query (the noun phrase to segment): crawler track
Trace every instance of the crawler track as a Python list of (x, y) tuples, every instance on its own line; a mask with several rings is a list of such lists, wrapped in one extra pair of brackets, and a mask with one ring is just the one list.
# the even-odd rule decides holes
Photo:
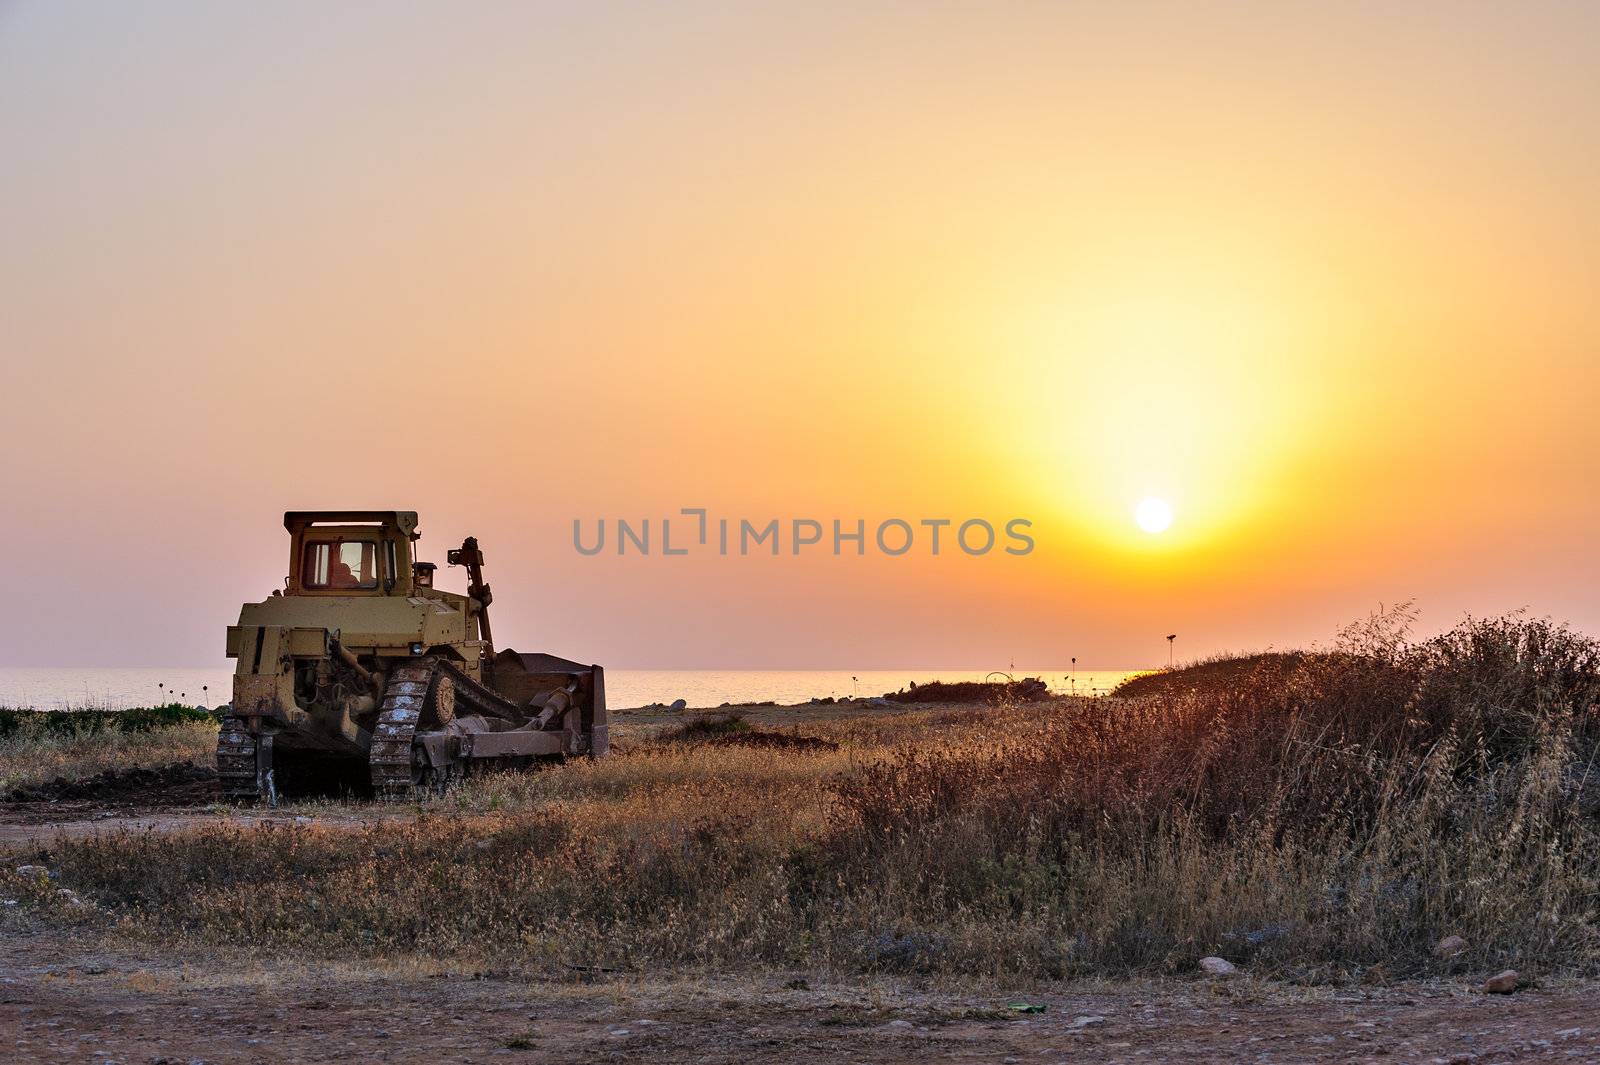
[(223, 796), (227, 799), (247, 801), (259, 798), (261, 793), (261, 782), (258, 778), (257, 765), (257, 738), (249, 732), (238, 718), (229, 716), (222, 718), (216, 751), (216, 766)]
[(454, 661), (433, 657), (396, 670), (387, 684), (368, 759), (375, 797), (390, 801), (404, 801), (419, 797), (465, 773), (466, 763), (458, 759), (441, 769), (430, 765), (416, 739), (418, 725), (426, 719), (431, 729), (447, 725), (460, 712), (515, 721), (527, 715), (518, 705), (470, 678)]
[(374, 794), (382, 800), (404, 800), (413, 796), (422, 782), (422, 770), (413, 751), (413, 742), (418, 725), (439, 671), (437, 660), (429, 659), (395, 670), (389, 679), (369, 752), (369, 764)]

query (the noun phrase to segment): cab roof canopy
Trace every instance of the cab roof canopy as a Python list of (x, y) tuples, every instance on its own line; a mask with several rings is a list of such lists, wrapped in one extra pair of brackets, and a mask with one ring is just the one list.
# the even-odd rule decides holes
[(293, 535), (313, 524), (378, 524), (394, 527), (409, 538), (414, 538), (418, 520), (416, 511), (383, 510), (353, 511), (293, 511), (284, 513), (284, 527)]

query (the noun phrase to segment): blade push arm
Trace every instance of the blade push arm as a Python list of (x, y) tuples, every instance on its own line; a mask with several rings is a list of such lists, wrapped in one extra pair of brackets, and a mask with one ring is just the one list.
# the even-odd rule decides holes
[(447, 562), (453, 566), (460, 565), (466, 567), (469, 579), (468, 595), (478, 606), (479, 630), (488, 655), (493, 655), (493, 642), (487, 609), (492, 601), (491, 589), (483, 580), (482, 569), (484, 558), (475, 537), (470, 536), (465, 538), (461, 547), (447, 552)]

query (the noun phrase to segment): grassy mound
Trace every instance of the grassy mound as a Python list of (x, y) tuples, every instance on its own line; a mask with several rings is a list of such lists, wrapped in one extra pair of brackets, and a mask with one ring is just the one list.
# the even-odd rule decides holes
[(730, 713), (697, 717), (677, 726), (665, 730), (657, 737), (665, 742), (694, 743), (723, 738), (749, 732), (752, 728), (742, 713)]
[(1236, 686), (1258, 673), (1280, 679), (1299, 668), (1315, 656), (1305, 652), (1272, 652), (1238, 656), (1217, 657), (1172, 669), (1144, 673), (1125, 680), (1111, 692), (1114, 697), (1140, 697), (1175, 694), (1205, 689), (1218, 690)]
[(797, 751), (825, 751), (837, 750), (839, 745), (825, 739), (788, 733), (753, 729), (742, 713), (732, 713), (697, 718), (684, 724), (664, 731), (657, 738), (659, 742), (682, 744), (697, 744)]
[(52, 711), (0, 708), (0, 796), (19, 788), (32, 788), (57, 779), (75, 780), (140, 768), (154, 768), (187, 761), (207, 764), (212, 758), (216, 742), (218, 719), (215, 714), (177, 703), (122, 711), (94, 709)]
[(1045, 682), (1037, 678), (1026, 678), (1014, 681), (992, 682), (948, 682), (935, 681), (922, 684), (913, 684), (903, 690), (884, 694), (884, 698), (891, 701), (912, 704), (993, 704), (1037, 701), (1050, 697)]

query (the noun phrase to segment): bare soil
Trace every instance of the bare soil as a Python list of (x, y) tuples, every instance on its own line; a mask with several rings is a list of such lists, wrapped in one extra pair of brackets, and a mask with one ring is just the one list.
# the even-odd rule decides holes
[(144, 809), (206, 805), (221, 798), (214, 767), (197, 765), (192, 762), (178, 762), (156, 768), (109, 769), (90, 777), (72, 780), (61, 777), (47, 783), (15, 788), (5, 796), (4, 809), (11, 810), (46, 803), (60, 809), (64, 804), (81, 803), (86, 808), (117, 808), (136, 807)]
[[(798, 1061), (808, 1062), (1023, 1061), (1482, 1062), (1600, 1060), (1600, 987), (1568, 985), (1490, 997), (1465, 984), (1437, 983), (1374, 989), (1311, 991), (1238, 979), (1053, 988), (1020, 994), (897, 983), (833, 984), (782, 973), (728, 978), (655, 979), (635, 973), (490, 974), (440, 969), (281, 965), (82, 945), (64, 931), (34, 931), (0, 940), (0, 1059), (43, 1062), (498, 1061), (557, 1062), (597, 1059), (699, 1062)], [(1014, 1014), (1012, 1001), (1044, 1007), (1039, 1014)]]

